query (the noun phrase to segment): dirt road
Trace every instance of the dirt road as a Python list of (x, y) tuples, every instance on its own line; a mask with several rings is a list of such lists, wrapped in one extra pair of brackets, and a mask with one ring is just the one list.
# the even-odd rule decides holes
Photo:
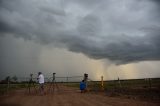
[(79, 93), (81, 92), (77, 89), (72, 88), (68, 87), (63, 87), (63, 89), (56, 91), (52, 94), (47, 93), (47, 94), (42, 96), (38, 94), (25, 94), (24, 91), (26, 90), (17, 90), (13, 93), (7, 96), (0, 96), (0, 106), (160, 106), (160, 102), (156, 103), (157, 102), (141, 101), (131, 99), (127, 99), (115, 97), (109, 97), (107, 96), (103, 93), (93, 93), (89, 92), (85, 93)]

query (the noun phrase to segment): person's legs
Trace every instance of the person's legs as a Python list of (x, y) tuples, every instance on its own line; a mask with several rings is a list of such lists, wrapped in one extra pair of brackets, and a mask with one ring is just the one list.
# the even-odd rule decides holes
[(83, 93), (83, 90), (81, 90), (81, 93)]
[(81, 89), (81, 93), (84, 93), (85, 92), (84, 89)]
[(40, 89), (39, 87), (40, 91), (40, 94), (43, 95), (44, 93), (44, 84), (42, 84), (44, 83), (40, 84)]

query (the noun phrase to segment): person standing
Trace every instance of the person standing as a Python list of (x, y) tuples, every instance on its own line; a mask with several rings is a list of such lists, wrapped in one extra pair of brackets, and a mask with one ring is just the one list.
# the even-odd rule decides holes
[(44, 77), (42, 73), (40, 72), (38, 72), (38, 79), (37, 77), (38, 80), (40, 93), (42, 95), (44, 95)]

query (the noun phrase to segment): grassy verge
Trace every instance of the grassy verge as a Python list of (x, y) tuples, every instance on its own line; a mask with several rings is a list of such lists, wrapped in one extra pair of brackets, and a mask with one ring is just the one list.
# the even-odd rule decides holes
[[(9, 84), (9, 87), (8, 84), (0, 84), (0, 95), (2, 95), (10, 91), (17, 90), (15, 89), (27, 88), (28, 87), (28, 83), (17, 83), (13, 84)], [(31, 87), (33, 86), (32, 84)]]

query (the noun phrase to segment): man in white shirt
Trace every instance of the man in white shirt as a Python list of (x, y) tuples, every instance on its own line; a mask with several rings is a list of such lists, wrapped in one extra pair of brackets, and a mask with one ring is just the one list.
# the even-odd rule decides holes
[(40, 92), (43, 96), (44, 94), (44, 77), (42, 73), (40, 72), (38, 72), (38, 78), (37, 78), (39, 83), (40, 87), (39, 86)]

